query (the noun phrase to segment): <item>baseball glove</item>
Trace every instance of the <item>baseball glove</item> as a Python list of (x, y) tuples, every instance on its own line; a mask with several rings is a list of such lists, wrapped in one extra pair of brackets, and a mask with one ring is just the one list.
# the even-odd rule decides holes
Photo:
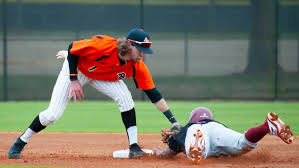
[(161, 139), (163, 143), (168, 143), (168, 142), (172, 135), (173, 136), (175, 134), (179, 133), (180, 129), (179, 127), (179, 130), (177, 125), (173, 125), (169, 128), (163, 128), (161, 133), (162, 139)]

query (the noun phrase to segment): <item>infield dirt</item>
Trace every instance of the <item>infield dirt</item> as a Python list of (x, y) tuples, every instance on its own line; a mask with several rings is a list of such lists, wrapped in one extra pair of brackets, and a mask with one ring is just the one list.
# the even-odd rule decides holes
[[(17, 165), (28, 166), (38, 166), (84, 168), (108, 167), (127, 168), (147, 168), (151, 167), (160, 168), (204, 167), (222, 168), (225, 167), (248, 167), (253, 168), (265, 167), (269, 168), (292, 167), (299, 167), (299, 146), (298, 137), (295, 137), (293, 144), (288, 145), (283, 142), (277, 137), (268, 135), (262, 140), (256, 149), (242, 156), (210, 158), (205, 160), (198, 164), (196, 164), (186, 158), (184, 154), (180, 154), (170, 159), (165, 159), (157, 157), (149, 156), (138, 159), (114, 159), (112, 156), (113, 151), (128, 148), (128, 141), (125, 133), (47, 133), (43, 132), (36, 135), (24, 149), (21, 159), (8, 159), (7, 153), (11, 145), (21, 133), (19, 132), (0, 132), (0, 166), (13, 166)], [(165, 148), (167, 146), (160, 141), (160, 134), (139, 134), (139, 144), (144, 148), (151, 149), (155, 147)]]

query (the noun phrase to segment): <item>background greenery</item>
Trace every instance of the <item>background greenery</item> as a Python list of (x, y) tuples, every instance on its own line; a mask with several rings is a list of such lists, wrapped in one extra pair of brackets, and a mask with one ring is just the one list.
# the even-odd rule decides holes
[[(237, 131), (242, 132), (246, 131), (248, 128), (264, 122), (268, 112), (274, 112), (280, 115), (284, 122), (290, 125), (294, 134), (299, 135), (299, 127), (298, 123), (299, 117), (298, 113), (299, 106), (299, 102), (247, 102), (213, 101), (167, 101), (178, 121), (183, 125), (188, 121), (189, 113), (195, 108), (201, 106), (207, 107), (211, 109), (216, 120)], [(55, 124), (48, 127), (43, 131), (48, 132), (125, 132), (125, 131), (117, 105), (111, 101), (85, 101), (76, 103), (71, 102), (68, 106), (63, 116)], [(45, 101), (41, 102), (0, 102), (0, 131), (24, 131), (35, 117), (43, 110), (47, 108), (48, 102)], [(169, 123), (162, 113), (157, 110), (155, 106), (148, 101), (143, 102), (135, 102), (135, 106), (137, 118), (138, 131), (141, 133), (159, 133), (163, 127), (169, 127)]]
[[(177, 0), (144, 0), (145, 5), (146, 4), (164, 4), (171, 5), (169, 4), (176, 5), (192, 4), (195, 5), (209, 5), (210, 3), (214, 3), (217, 5), (249, 5), (251, 4), (250, 0), (212, 0), (214, 1), (208, 0), (183, 0), (185, 1)], [(85, 0), (84, 3), (96, 4), (100, 3), (101, 4), (136, 4), (140, 2), (140, 0)], [(25, 3), (82, 3), (82, 0), (23, 0), (20, 2)], [(299, 0), (279, 0), (280, 4), (285, 5), (297, 5), (299, 4)], [(18, 0), (7, 0), (7, 2), (12, 3), (18, 2)]]

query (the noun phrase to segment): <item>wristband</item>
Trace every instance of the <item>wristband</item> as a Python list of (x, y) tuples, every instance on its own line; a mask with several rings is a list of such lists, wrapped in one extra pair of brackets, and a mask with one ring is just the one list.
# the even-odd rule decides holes
[(168, 119), (172, 124), (177, 122), (171, 111), (169, 109), (166, 111), (162, 113), (168, 118)]

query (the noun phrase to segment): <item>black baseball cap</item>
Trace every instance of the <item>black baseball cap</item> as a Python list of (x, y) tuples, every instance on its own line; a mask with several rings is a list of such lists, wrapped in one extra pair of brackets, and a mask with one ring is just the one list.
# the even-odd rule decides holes
[(142, 29), (134, 28), (129, 32), (127, 36), (127, 40), (129, 40), (133, 46), (134, 46), (140, 51), (147, 54), (153, 54), (153, 50), (149, 47), (151, 47), (151, 44), (150, 40), (149, 33), (146, 32)]

